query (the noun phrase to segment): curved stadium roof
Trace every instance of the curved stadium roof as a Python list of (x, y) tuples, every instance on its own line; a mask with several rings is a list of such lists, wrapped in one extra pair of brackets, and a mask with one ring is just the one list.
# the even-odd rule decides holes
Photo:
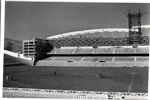
[[(63, 33), (59, 35), (57, 35), (51, 36), (46, 38), (49, 39), (55, 39), (69, 36), (73, 36), (83, 34), (87, 34), (92, 33), (90, 34), (98, 32), (101, 33), (108, 32), (112, 33), (110, 32), (121, 32), (128, 33), (129, 31), (129, 29), (127, 28), (104, 28), (102, 29), (93, 29), (87, 30), (77, 31), (71, 32)], [(142, 25), (141, 28), (146, 29), (150, 29), (150, 25)], [(134, 28), (138, 27), (136, 26), (134, 27), (132, 28)]]

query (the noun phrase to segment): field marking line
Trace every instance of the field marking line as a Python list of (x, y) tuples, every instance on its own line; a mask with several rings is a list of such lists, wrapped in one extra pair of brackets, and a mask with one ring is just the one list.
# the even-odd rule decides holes
[(128, 92), (131, 92), (133, 83), (134, 82), (134, 78), (136, 73), (135, 72), (135, 67), (132, 73), (132, 79), (128, 89)]

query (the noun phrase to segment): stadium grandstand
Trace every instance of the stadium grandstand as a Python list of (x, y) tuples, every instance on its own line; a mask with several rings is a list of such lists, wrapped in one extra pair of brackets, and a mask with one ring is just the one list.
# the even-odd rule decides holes
[[(22, 53), (14, 53), (10, 51), (5, 50), (5, 54), (9, 55), (13, 55), (14, 57), (25, 61), (24, 64), (30, 64), (30, 66), (39, 66), (34, 69), (34, 74), (41, 73), (44, 69), (45, 71), (44, 73), (53, 73), (52, 77), (50, 77), (51, 81), (49, 81), (46, 79), (44, 80), (40, 75), (37, 79), (47, 82), (52, 85), (47, 85), (46, 83), (42, 83), (36, 80), (38, 86), (36, 84), (28, 85), (24, 85), (28, 88), (24, 89), (14, 88), (4, 88), (5, 92), (7, 93), (11, 91), (14, 93), (22, 91), (32, 91), (33, 95), (31, 97), (39, 91), (41, 98), (42, 97), (49, 97), (50, 93), (54, 93), (56, 97), (58, 96), (67, 97), (71, 95), (73, 99), (87, 99), (88, 97), (92, 97), (96, 99), (105, 100), (147, 100), (148, 85), (147, 78), (147, 73), (144, 73), (145, 69), (147, 71), (149, 64), (149, 39), (150, 25), (141, 25), (137, 23), (140, 16), (140, 12), (132, 14), (129, 11), (128, 16), (129, 19), (136, 19), (132, 22), (133, 20), (129, 20), (129, 28), (113, 28), (95, 29), (64, 33), (57, 35), (48, 37), (45, 39), (41, 39), (33, 38), (33, 40), (24, 40), (22, 44), (23, 44)], [(40, 90), (31, 89), (32, 85), (35, 89), (39, 86), (43, 89)], [(35, 72), (36, 68), (40, 68), (42, 68), (41, 72)], [(48, 70), (51, 72), (45, 72), (47, 67), (52, 68), (52, 70)], [(43, 88), (56, 89), (58, 90), (44, 90)], [(95, 72), (101, 73), (95, 76)], [(63, 85), (64, 83), (64, 87), (60, 85), (61, 81)], [(100, 74), (104, 72), (104, 76)], [(59, 74), (55, 71), (58, 70)], [(66, 74), (67, 78), (64, 78)], [(75, 76), (78, 74), (77, 78)], [(106, 79), (104, 78), (106, 74)], [(73, 76), (75, 80), (72, 79)], [(77, 79), (79, 78), (83, 80)], [(64, 82), (68, 81), (68, 83)], [(100, 84), (101, 86), (97, 85)], [(40, 94), (44, 93), (43, 95)]]

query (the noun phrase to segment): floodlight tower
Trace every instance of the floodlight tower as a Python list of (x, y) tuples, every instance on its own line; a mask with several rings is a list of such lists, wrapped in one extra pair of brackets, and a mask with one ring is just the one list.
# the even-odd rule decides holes
[(133, 11), (135, 12), (131, 12), (129, 9), (129, 12), (127, 13), (129, 28), (128, 26), (129, 30), (129, 39), (128, 40), (129, 44), (140, 44), (141, 42), (142, 37), (141, 28), (141, 18), (143, 14), (139, 11), (137, 12)]

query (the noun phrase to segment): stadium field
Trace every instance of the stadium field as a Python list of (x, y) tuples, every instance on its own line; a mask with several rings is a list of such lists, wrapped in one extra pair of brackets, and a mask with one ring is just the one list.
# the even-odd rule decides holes
[[(119, 92), (134, 92), (147, 93), (148, 91), (148, 67), (46, 67), (42, 66), (38, 67), (34, 66), (20, 65), (22, 66), (10, 66), (8, 67), (4, 66), (4, 73), (3, 86), (6, 87), (10, 87), (29, 88), (50, 89), (62, 89), (66, 90), (95, 91)], [(96, 76), (101, 73), (104, 77), (105, 78), (96, 78)], [(8, 80), (6, 80), (6, 76), (9, 76)]]

